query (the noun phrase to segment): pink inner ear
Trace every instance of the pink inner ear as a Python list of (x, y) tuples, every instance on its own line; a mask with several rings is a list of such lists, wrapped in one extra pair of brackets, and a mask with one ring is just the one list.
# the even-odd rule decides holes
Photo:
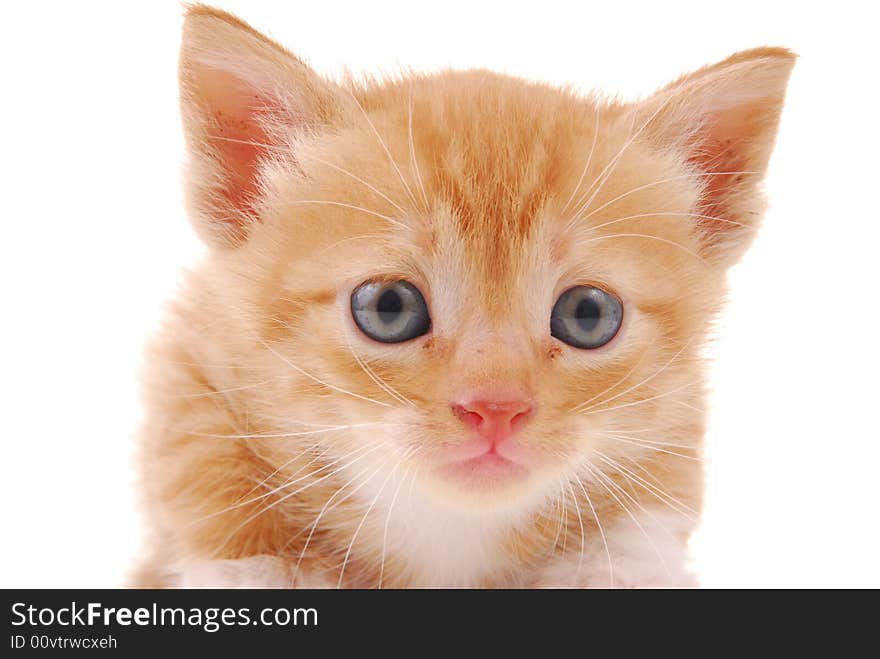
[[(222, 193), (234, 209), (246, 213), (252, 210), (254, 200), (258, 192), (258, 165), (271, 147), (269, 136), (261, 123), (260, 118), (278, 111), (277, 105), (248, 86), (240, 79), (225, 71), (213, 69), (203, 69), (197, 82), (198, 92), (205, 106), (212, 109), (211, 120), (207, 124), (206, 139), (217, 156), (224, 178)], [(226, 217), (222, 221), (238, 224), (237, 220)]]
[[(702, 171), (712, 175), (706, 177), (703, 196), (698, 212), (706, 217), (697, 219), (698, 225), (710, 235), (727, 232), (737, 229), (735, 213), (731, 202), (733, 194), (747, 174), (736, 173), (748, 170), (748, 149), (752, 131), (746, 112), (727, 112), (715, 117), (715, 122), (708, 126), (698, 137), (699, 145), (690, 161)], [(730, 174), (718, 174), (722, 172), (735, 172)]]
[(226, 179), (223, 191), (224, 195), (234, 208), (243, 211), (249, 210), (257, 191), (257, 170), (259, 161), (266, 153), (266, 133), (251, 120), (228, 115), (218, 110), (215, 117), (216, 134), (207, 136), (213, 148), (219, 155)]

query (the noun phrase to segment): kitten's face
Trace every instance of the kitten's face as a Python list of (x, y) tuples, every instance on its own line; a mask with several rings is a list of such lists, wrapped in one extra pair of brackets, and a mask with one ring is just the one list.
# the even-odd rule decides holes
[[(228, 52), (200, 60), (210, 73), (193, 72), (191, 86), (200, 117), (191, 138), (223, 176), (196, 160), (194, 203), (206, 222), (234, 236), (212, 254), (212, 272), (220, 300), (217, 314), (228, 360), (248, 365), (251, 381), (235, 393), (248, 417), (282, 437), (264, 448), (280, 468), (306, 450), (332, 460), (348, 482), (414, 487), (429, 497), (468, 510), (506, 510), (549, 495), (565, 498), (571, 482), (592, 480), (610, 465), (632, 470), (661, 453), (692, 461), (699, 447), (658, 441), (658, 436), (699, 436), (701, 384), (696, 356), (721, 297), (724, 269), (749, 242), (758, 201), (754, 187), (769, 152), (768, 126), (774, 128), (782, 89), (726, 96), (710, 70), (687, 93), (675, 88), (637, 105), (601, 104), (572, 94), (489, 73), (445, 74), (349, 92), (320, 82), (288, 56), (266, 51), (257, 58), (260, 70), (283, 63), (273, 83), (247, 81), (247, 66), (227, 71), (218, 63), (241, 54)], [(765, 86), (787, 74), (788, 60), (774, 69), (771, 52), (754, 73)], [(281, 78), (290, 94), (266, 100)], [(244, 50), (271, 47), (247, 34)], [(749, 71), (727, 74), (738, 81)]]
[[(611, 458), (640, 452), (637, 446), (603, 434), (612, 430), (629, 434), (681, 418), (679, 401), (694, 399), (696, 386), (666, 400), (613, 409), (623, 398), (603, 404), (604, 399), (656, 372), (701, 331), (719, 278), (698, 254), (699, 244), (682, 217), (697, 199), (697, 189), (687, 181), (673, 180), (684, 171), (632, 144), (624, 151), (604, 185), (590, 186), (621, 150), (629, 135), (587, 102), (480, 73), (437, 88), (431, 81), (412, 87), (413, 148), (410, 152), (408, 102), (381, 109), (369, 95), (362, 101), (395, 163), (366, 122), (331, 137), (318, 137), (298, 147), (297, 173), (282, 165), (269, 171), (272, 186), (261, 220), (238, 255), (247, 277), (258, 277), (259, 293), (248, 287), (231, 304), (263, 318), (262, 341), (248, 347), (263, 353), (273, 413), (295, 433), (303, 422), (354, 427), (313, 437), (335, 457), (377, 442), (377, 450), (357, 463), (419, 473), (418, 484), (468, 506), (517, 502), (521, 497), (551, 489), (598, 450)], [(696, 381), (693, 363), (675, 359), (637, 394), (641, 399)], [(501, 113), (466, 109), (469, 95), (477, 88)], [(362, 289), (364, 330), (352, 310), (352, 294), (368, 281), (378, 285)], [(564, 294), (558, 313), (563, 323), (558, 338), (550, 334), (553, 309)], [(599, 136), (579, 191), (577, 185), (597, 130)], [(656, 184), (605, 207), (605, 203), (642, 185)], [(388, 323), (374, 310), (384, 294)], [(407, 330), (408, 317), (430, 319)]]

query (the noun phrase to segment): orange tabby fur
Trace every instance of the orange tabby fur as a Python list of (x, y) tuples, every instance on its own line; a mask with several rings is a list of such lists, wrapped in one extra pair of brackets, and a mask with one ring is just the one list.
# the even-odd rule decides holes
[[(182, 106), (190, 151), (189, 198), (194, 224), (212, 248), (169, 311), (164, 328), (149, 350), (145, 387), (147, 419), (141, 442), (142, 486), (150, 532), (149, 550), (133, 582), (141, 586), (232, 585), (210, 565), (243, 565), (242, 583), (284, 586), (578, 586), (690, 584), (684, 547), (701, 507), (704, 380), (701, 349), (724, 295), (726, 269), (747, 248), (762, 213), (760, 182), (767, 165), (794, 55), (773, 47), (746, 51), (679, 80), (640, 103), (607, 102), (485, 71), (451, 72), (381, 81), (331, 83), (237, 18), (198, 5), (187, 12), (181, 62)], [(449, 403), (460, 389), (477, 387), (518, 387), (535, 396), (535, 415), (518, 440), (533, 458), (529, 478), (513, 483), (459, 483), (436, 475), (437, 457), (465, 437)], [(432, 313), (432, 332), (398, 345), (378, 344), (358, 333), (347, 307), (352, 287), (374, 277), (405, 278), (421, 289)], [(594, 351), (574, 349), (550, 336), (549, 313), (559, 293), (576, 284), (600, 284), (624, 301), (624, 326), (611, 343)]]

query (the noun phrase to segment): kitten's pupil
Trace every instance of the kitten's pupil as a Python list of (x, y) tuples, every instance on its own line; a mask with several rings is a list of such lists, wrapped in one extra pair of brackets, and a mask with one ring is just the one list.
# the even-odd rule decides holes
[(584, 330), (589, 332), (595, 328), (599, 321), (601, 312), (598, 304), (592, 298), (586, 297), (577, 304), (575, 313), (575, 317), (580, 325)]
[(394, 289), (389, 289), (381, 295), (377, 303), (377, 312), (382, 322), (388, 324), (394, 322), (403, 309), (403, 301), (400, 295)]

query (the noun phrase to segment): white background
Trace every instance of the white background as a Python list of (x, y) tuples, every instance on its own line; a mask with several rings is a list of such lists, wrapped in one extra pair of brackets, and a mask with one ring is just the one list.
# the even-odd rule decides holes
[[(721, 321), (714, 368), (705, 521), (693, 544), (696, 565), (706, 586), (880, 586), (878, 379), (878, 302), (880, 231), (878, 204), (878, 132), (876, 18), (865, 15), (870, 3), (670, 2), (441, 2), (238, 2), (217, 0), (310, 61), (320, 72), (394, 72), (402, 65), (421, 70), (477, 66), (634, 97), (739, 49), (766, 44), (788, 46), (800, 53), (767, 185), (773, 206), (749, 256), (731, 272), (731, 301)], [(184, 266), (197, 262), (201, 251), (182, 211), (180, 173), (183, 149), (176, 103), (176, 63), (182, 7), (172, 2), (18, 2), (5, 8), (0, 27), (0, 162), (2, 271), (0, 504), (2, 508), (0, 587), (120, 586), (139, 544), (131, 451), (140, 416), (136, 375), (144, 340), (156, 325), (163, 301), (172, 295)]]

